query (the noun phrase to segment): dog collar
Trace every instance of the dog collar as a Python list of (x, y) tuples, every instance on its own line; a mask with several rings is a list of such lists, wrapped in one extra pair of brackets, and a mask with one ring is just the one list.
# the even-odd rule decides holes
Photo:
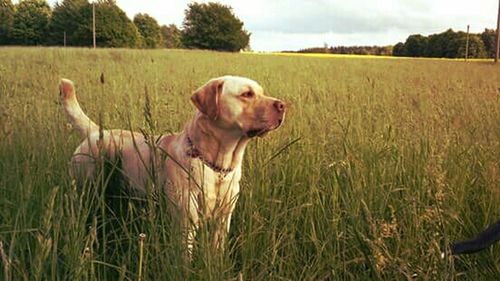
[(192, 158), (197, 158), (200, 160), (207, 166), (215, 172), (225, 175), (233, 171), (233, 168), (223, 168), (208, 160), (204, 157), (200, 151), (194, 144), (189, 136), (187, 136), (188, 148), (187, 153), (186, 151), (187, 156), (191, 157)]

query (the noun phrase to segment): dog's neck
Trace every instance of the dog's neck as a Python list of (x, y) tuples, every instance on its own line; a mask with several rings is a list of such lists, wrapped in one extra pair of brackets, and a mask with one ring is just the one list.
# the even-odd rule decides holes
[(197, 113), (186, 129), (187, 136), (194, 147), (198, 150), (199, 156), (207, 162), (218, 168), (216, 169), (231, 171), (240, 166), (242, 161), (245, 149), (250, 139), (236, 130), (233, 131), (220, 128), (214, 125), (212, 121), (205, 115)]

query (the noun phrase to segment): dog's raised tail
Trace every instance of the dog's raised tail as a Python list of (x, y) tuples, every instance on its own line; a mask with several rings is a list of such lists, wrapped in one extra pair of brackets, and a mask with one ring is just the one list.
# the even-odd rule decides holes
[(74, 83), (70, 80), (66, 79), (62, 79), (59, 85), (60, 95), (60, 100), (62, 104), (70, 122), (73, 127), (78, 130), (82, 138), (86, 138), (90, 134), (99, 130), (99, 126), (96, 124), (84, 113), (79, 104), (76, 97)]

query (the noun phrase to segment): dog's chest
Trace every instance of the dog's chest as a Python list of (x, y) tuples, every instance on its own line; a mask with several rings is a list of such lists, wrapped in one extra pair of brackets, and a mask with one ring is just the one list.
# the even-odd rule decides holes
[(207, 212), (207, 216), (220, 211), (224, 213), (226, 208), (235, 203), (237, 197), (239, 192), (239, 183), (241, 176), (241, 168), (239, 167), (228, 173), (221, 173), (213, 170), (198, 159), (192, 159), (191, 164), (192, 174), (200, 192), (198, 196), (198, 200), (200, 205), (205, 207)]

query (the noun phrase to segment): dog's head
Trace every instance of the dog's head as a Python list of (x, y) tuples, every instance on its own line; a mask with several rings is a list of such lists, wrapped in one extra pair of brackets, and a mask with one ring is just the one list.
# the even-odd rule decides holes
[(249, 137), (262, 136), (266, 133), (279, 127), (284, 120), (286, 108), (285, 103), (277, 99), (264, 95), (262, 87), (256, 82), (247, 78), (232, 76), (223, 76), (209, 81), (193, 93), (191, 100), (201, 113), (205, 115), (216, 126), (225, 129), (239, 131), (243, 135)]

